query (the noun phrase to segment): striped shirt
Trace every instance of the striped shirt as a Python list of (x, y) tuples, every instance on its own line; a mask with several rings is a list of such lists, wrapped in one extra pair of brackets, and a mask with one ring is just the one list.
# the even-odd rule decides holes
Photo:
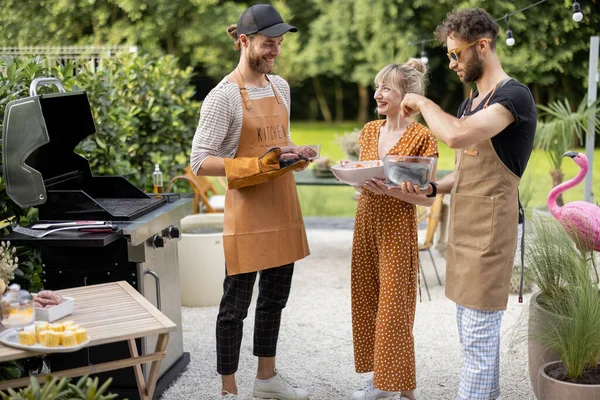
[[(195, 174), (209, 155), (223, 158), (233, 158), (237, 151), (239, 144), (242, 127), (243, 113), (243, 101), (237, 84), (229, 82), (226, 76), (205, 98), (201, 107), (199, 123), (194, 136), (190, 158), (191, 167)], [(288, 125), (290, 110), (290, 89), (288, 83), (282, 78), (276, 75), (267, 75), (288, 110)], [(274, 96), (271, 84), (261, 87), (248, 87), (247, 89), (250, 99), (259, 99)]]

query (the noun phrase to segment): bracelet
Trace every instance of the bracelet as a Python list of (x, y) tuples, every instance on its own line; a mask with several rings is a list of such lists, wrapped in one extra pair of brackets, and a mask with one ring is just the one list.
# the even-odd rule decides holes
[(437, 193), (437, 183), (433, 182), (429, 182), (432, 188), (432, 193), (427, 195), (425, 197), (432, 198), (436, 197)]

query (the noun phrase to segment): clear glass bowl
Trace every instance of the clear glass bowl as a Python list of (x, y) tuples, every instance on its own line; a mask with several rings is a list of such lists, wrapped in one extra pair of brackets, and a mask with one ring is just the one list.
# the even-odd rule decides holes
[(29, 292), (22, 290), (18, 284), (12, 284), (7, 292), (2, 297), (1, 303), (2, 313), (2, 318), (1, 323), (6, 327), (15, 328), (19, 329), (32, 324), (35, 320), (35, 309), (32, 296)]
[(387, 186), (390, 188), (400, 188), (403, 182), (410, 182), (423, 190), (427, 188), (427, 183), (432, 180), (432, 174), (436, 159), (435, 157), (408, 156), (388, 155), (383, 160)]
[(298, 154), (299, 158), (292, 160), (280, 160), (280, 167), (283, 168), (287, 166), (291, 165), (301, 160), (309, 161), (318, 159), (320, 157), (321, 145), (315, 145), (302, 145), (286, 147), (285, 149), (290, 150), (295, 153)]

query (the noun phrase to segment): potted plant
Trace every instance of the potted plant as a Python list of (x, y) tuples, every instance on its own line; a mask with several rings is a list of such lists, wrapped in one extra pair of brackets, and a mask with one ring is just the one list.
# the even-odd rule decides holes
[(360, 133), (360, 129), (355, 129), (351, 132), (344, 133), (340, 138), (339, 136), (338, 142), (349, 159), (353, 161), (358, 161), (360, 154), (360, 147), (358, 144), (358, 138)]
[(333, 178), (334, 174), (331, 171), (330, 166), (331, 168), (331, 163), (328, 157), (322, 157), (314, 161), (312, 170), (313, 174), (316, 178)]
[(581, 391), (581, 385), (586, 391), (597, 390), (600, 396), (600, 380), (590, 386), (589, 373), (593, 373), (597, 367), (600, 350), (600, 297), (592, 263), (583, 247), (578, 245), (562, 226), (552, 218), (536, 217), (533, 221), (533, 232), (526, 250), (526, 263), (530, 276), (539, 290), (531, 299), (529, 308), (528, 341), (529, 372), (533, 391), (538, 399), (579, 398), (579, 394), (564, 394), (563, 390), (572, 390)]

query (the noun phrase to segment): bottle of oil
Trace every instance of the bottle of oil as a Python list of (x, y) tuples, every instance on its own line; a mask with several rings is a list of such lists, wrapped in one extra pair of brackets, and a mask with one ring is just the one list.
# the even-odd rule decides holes
[(155, 164), (155, 169), (153, 175), (153, 190), (154, 194), (163, 193), (163, 178), (161, 170), (160, 172), (159, 164)]

